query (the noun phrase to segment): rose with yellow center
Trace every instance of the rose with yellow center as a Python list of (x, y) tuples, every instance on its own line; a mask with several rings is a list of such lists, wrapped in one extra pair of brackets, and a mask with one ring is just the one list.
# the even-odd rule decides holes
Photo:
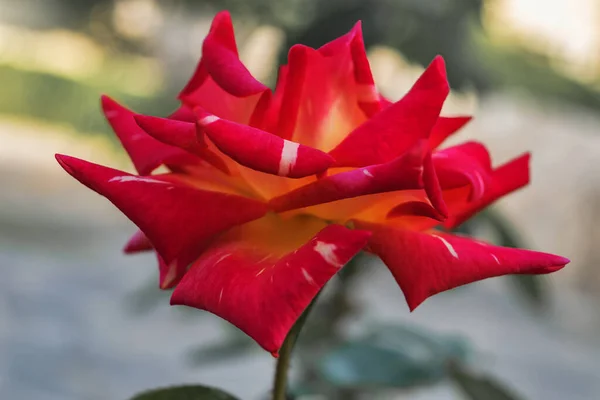
[[(411, 310), (431, 295), (471, 282), (505, 274), (530, 274), (555, 272), (570, 261), (562, 257), (533, 251), (499, 247), (434, 229), (439, 226), (452, 229), (500, 197), (529, 183), (528, 154), (495, 168), (485, 147), (475, 141), (436, 151), (443, 140), (466, 124), (471, 118), (439, 116), (449, 90), (443, 58), (437, 56), (405, 96), (393, 104), (378, 93), (368, 64), (359, 23), (347, 34), (315, 50), (298, 44), (289, 50), (288, 64), (281, 66), (274, 92), (253, 78), (239, 59), (230, 16), (224, 11), (216, 16), (203, 46), (203, 55), (193, 76), (179, 96), (182, 106), (166, 118), (136, 114), (104, 96), (102, 102), (104, 113), (140, 175), (134, 175), (60, 154), (56, 159), (69, 174), (108, 199), (140, 228), (125, 247), (125, 252), (154, 251), (158, 259), (161, 289), (175, 288), (170, 302), (207, 310), (231, 322), (276, 355), (291, 327), (323, 286), (361, 249), (381, 257), (398, 283)], [(152, 174), (160, 165), (168, 168), (170, 173)]]

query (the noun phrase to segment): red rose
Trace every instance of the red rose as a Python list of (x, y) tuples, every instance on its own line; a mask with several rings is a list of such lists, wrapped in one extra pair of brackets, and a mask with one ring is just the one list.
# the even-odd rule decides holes
[[(350, 32), (316, 50), (299, 44), (289, 51), (289, 63), (281, 67), (275, 92), (254, 79), (239, 59), (229, 13), (217, 14), (203, 46), (203, 56), (191, 80), (180, 94), (181, 107), (166, 119), (136, 114), (106, 97), (101, 100), (105, 114), (140, 174), (134, 175), (67, 156), (56, 155), (64, 169), (82, 183), (109, 199), (140, 228), (124, 249), (127, 253), (154, 249), (160, 265), (160, 288), (175, 288), (171, 302), (209, 310), (234, 324), (276, 355), (292, 325), (326, 282), (360, 250), (365, 249), (382, 258), (399, 284), (411, 310), (433, 294), (474, 281), (505, 274), (548, 273), (560, 269), (570, 261), (562, 257), (526, 250), (504, 248), (434, 230), (436, 226), (454, 227), (500, 197), (529, 183), (528, 154), (494, 169), (485, 146), (472, 142), (438, 151), (434, 148), (469, 121), (469, 117), (444, 117), (438, 116), (449, 90), (443, 58), (437, 57), (401, 101), (391, 103), (377, 93), (367, 59), (359, 23)], [(151, 175), (162, 164), (172, 172)]]

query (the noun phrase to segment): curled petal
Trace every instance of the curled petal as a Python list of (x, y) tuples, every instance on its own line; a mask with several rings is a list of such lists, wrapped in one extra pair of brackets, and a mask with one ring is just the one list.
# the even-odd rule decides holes
[(423, 167), (423, 181), (426, 194), (431, 204), (438, 214), (444, 218), (448, 217), (448, 209), (445, 203), (442, 190), (432, 159), (431, 153), (428, 152), (425, 157)]
[[(284, 252), (275, 252), (266, 244), (262, 245), (248, 235), (237, 240), (216, 244), (207, 249), (191, 267), (177, 286), (171, 300), (171, 304), (186, 305), (210, 311), (232, 323), (255, 340), (265, 349), (276, 356), (287, 334), (297, 319), (328, 280), (367, 243), (369, 232), (353, 230), (337, 225), (329, 225), (297, 249), (291, 248)], [(282, 231), (283, 237), (290, 232)]]
[(381, 258), (390, 270), (405, 295), (409, 308), (413, 310), (429, 297), (449, 289), (488, 278), (509, 274), (543, 274), (556, 271), (564, 267), (570, 261), (564, 257), (533, 251), (495, 246), (464, 237), (440, 233), (432, 234), (392, 228), (381, 225), (356, 222), (358, 228), (372, 231), (373, 235), (369, 242), (369, 249)]
[(434, 149), (444, 142), (446, 138), (447, 138), (459, 130), (466, 124), (471, 121), (472, 117), (468, 116), (450, 117), (444, 117), (440, 116), (437, 120), (430, 135), (429, 140), (429, 145), (431, 149)]
[(467, 185), (471, 185), (471, 200), (478, 200), (482, 197), (491, 184), (491, 161), (487, 149), (481, 144), (474, 142), (467, 142), (467, 143), (445, 149), (434, 153), (433, 160), (435, 168), (440, 184), (443, 189), (451, 189)]
[(242, 165), (253, 169), (271, 174), (293, 178), (299, 178), (319, 173), (327, 169), (334, 162), (330, 156), (318, 150), (293, 142), (259, 129), (225, 120), (205, 112), (201, 109), (197, 109), (199, 124), (204, 132), (221, 151)]
[(377, 193), (423, 188), (423, 177), (424, 173), (423, 160), (423, 146), (415, 146), (415, 148), (394, 160), (387, 163), (352, 170), (325, 177), (273, 199), (269, 203), (270, 207), (277, 212), (281, 212), (299, 208)]
[(164, 143), (178, 147), (195, 154), (201, 154), (207, 146), (203, 140), (203, 135), (197, 135), (195, 123), (151, 116), (141, 115), (136, 115), (134, 119), (140, 128), (156, 139)]
[(150, 116), (140, 115), (136, 115), (135, 119), (140, 128), (156, 139), (166, 144), (178, 147), (197, 156), (208, 163), (226, 174), (230, 172), (226, 162), (213, 151), (209, 147), (204, 139), (203, 133), (198, 131), (196, 123), (192, 123), (188, 122)]
[(263, 203), (235, 195), (197, 189), (184, 183), (175, 176), (163, 176), (141, 177), (67, 156), (57, 155), (57, 159), (63, 168), (72, 176), (91, 189), (106, 197), (142, 230), (166, 263), (170, 264), (176, 260), (185, 264), (193, 260), (201, 251), (203, 246), (215, 235), (232, 227), (261, 217), (267, 210)]
[(490, 183), (482, 197), (476, 200), (470, 201), (468, 199), (454, 204), (449, 203), (452, 209), (451, 216), (446, 222), (445, 225), (449, 230), (459, 225), (498, 199), (505, 195), (523, 187), (529, 183), (529, 166), (530, 154), (527, 153), (497, 168), (491, 172)]
[(193, 76), (179, 96), (183, 103), (192, 108), (196, 106), (202, 106), (218, 116), (243, 123), (248, 123), (263, 94), (270, 91), (267, 87), (255, 79), (239, 59), (230, 14), (223, 10), (215, 16), (209, 32), (203, 44), (202, 53), (202, 58)]
[(449, 92), (443, 59), (437, 56), (406, 95), (399, 101), (385, 108), (353, 131), (336, 147), (330, 153), (336, 160), (336, 166), (364, 167), (364, 166), (383, 163), (395, 158), (413, 146), (417, 141), (428, 138), (437, 120), (444, 101)]
[(432, 206), (422, 201), (408, 201), (399, 204), (393, 208), (387, 213), (386, 218), (392, 218), (406, 216), (424, 217), (439, 221), (443, 221), (445, 217), (441, 214)]
[(135, 120), (136, 114), (111, 99), (107, 96), (102, 96), (101, 100), (104, 113), (108, 121), (125, 149), (129, 155), (136, 169), (140, 175), (148, 175), (154, 170), (163, 164), (169, 167), (178, 167), (184, 165), (190, 165), (197, 164), (200, 160), (193, 155), (181, 149), (160, 142), (150, 136), (138, 126)]
[(142, 231), (138, 230), (128, 241), (125, 246), (123, 250), (125, 254), (131, 254), (146, 251), (154, 249), (153, 248), (152, 244)]

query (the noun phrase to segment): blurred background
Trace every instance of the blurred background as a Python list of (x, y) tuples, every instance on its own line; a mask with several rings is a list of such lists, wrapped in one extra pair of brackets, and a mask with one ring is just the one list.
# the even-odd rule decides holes
[(120, 249), (135, 228), (105, 200), (70, 179), (54, 162), (54, 153), (64, 153), (131, 171), (131, 167), (100, 112), (99, 95), (104, 92), (139, 112), (163, 116), (176, 108), (175, 96), (193, 71), (212, 17), (219, 9), (231, 10), (242, 59), (257, 78), (271, 85), (290, 45), (299, 42), (316, 47), (344, 33), (360, 18), (376, 82), (383, 94), (396, 101), (437, 53), (444, 55), (453, 92), (444, 114), (474, 114), (476, 118), (453, 142), (473, 138), (489, 145), (495, 164), (532, 149), (532, 185), (502, 201), (463, 229), (507, 245), (517, 245), (564, 255), (574, 261), (563, 271), (542, 279), (526, 277), (493, 279), (434, 297), (409, 315), (403, 296), (382, 265), (362, 256), (330, 285), (300, 344), (307, 349), (293, 364), (295, 399), (495, 399), (594, 400), (600, 395), (600, 2), (585, 0), (521, 0), (0, 0), (0, 392), (3, 398), (64, 400), (125, 399), (148, 387), (197, 382), (219, 386), (244, 399), (265, 399), (271, 384), (273, 358), (210, 314), (168, 306), (168, 293), (159, 293), (153, 256), (123, 256)]

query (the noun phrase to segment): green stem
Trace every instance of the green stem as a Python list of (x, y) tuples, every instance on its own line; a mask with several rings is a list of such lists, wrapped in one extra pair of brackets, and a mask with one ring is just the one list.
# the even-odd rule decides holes
[(318, 294), (296, 322), (288, 334), (279, 352), (279, 356), (277, 360), (275, 372), (273, 392), (272, 400), (287, 400), (287, 389), (288, 373), (292, 352), (300, 332), (318, 296)]

